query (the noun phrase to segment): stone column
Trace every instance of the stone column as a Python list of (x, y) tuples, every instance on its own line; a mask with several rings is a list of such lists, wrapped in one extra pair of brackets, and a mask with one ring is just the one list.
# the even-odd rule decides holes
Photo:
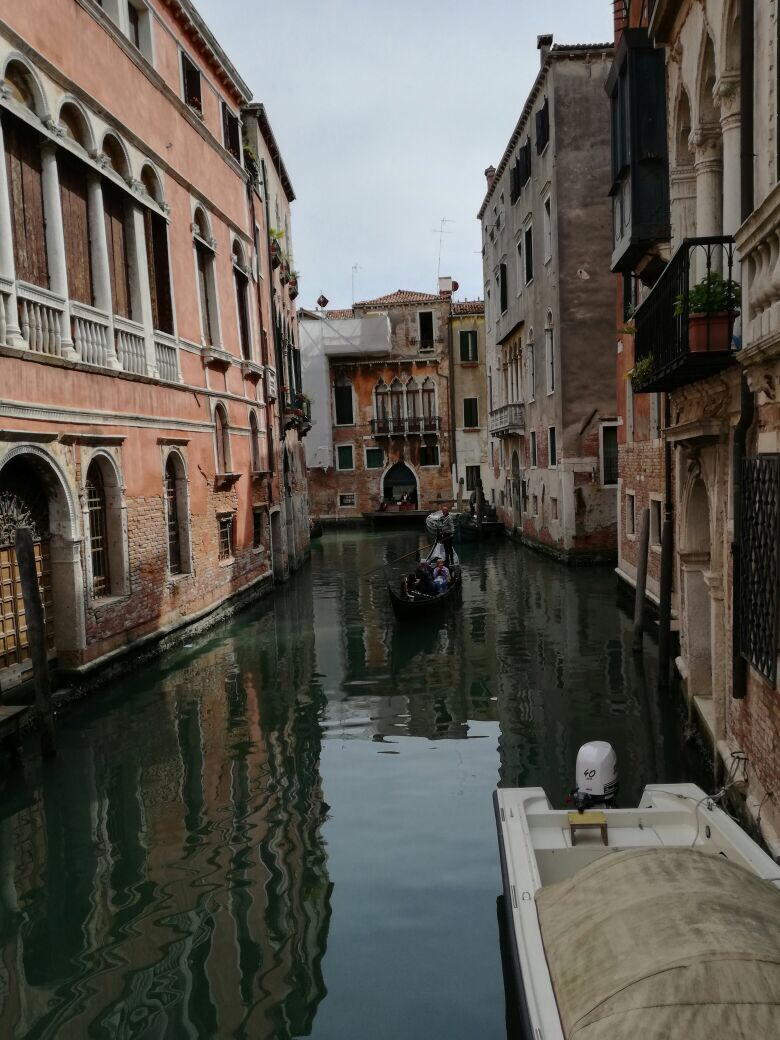
[(741, 127), (739, 80), (738, 75), (730, 74), (721, 78), (716, 85), (715, 93), (720, 105), (720, 122), (723, 146), (723, 189), (722, 230), (725, 235), (734, 235), (741, 224), (740, 171), (740, 125)]
[(722, 137), (719, 128), (706, 127), (696, 129), (690, 137), (695, 149), (696, 201), (696, 227), (697, 237), (720, 235), (722, 230), (723, 183)]
[(41, 150), (43, 199), (50, 288), (52, 292), (63, 298), (64, 303), (61, 321), (61, 357), (71, 360), (79, 360), (72, 341), (70, 312), (68, 293), (67, 265), (58, 171), (56, 159), (56, 144), (47, 140), (42, 145)]
[(5, 336), (0, 335), (0, 342), (12, 346), (25, 346), (20, 334), (15, 279), (15, 262), (13, 248), (11, 205), (6, 162), (2, 119), (0, 119), (0, 279), (7, 280), (10, 284), (7, 288), (3, 288), (5, 311), (0, 320), (0, 325), (5, 325)]
[(116, 354), (110, 269), (107, 240), (106, 236), (104, 203), (102, 189), (102, 179), (96, 171), (90, 170), (87, 176), (88, 198), (88, 216), (90, 232), (90, 254), (92, 266), (93, 288), (95, 307), (109, 315), (109, 329), (106, 362), (108, 367), (115, 370), (121, 369), (121, 365)]
[(143, 208), (134, 200), (131, 204), (131, 231), (129, 244), (131, 252), (131, 291), (133, 295), (134, 313), (140, 315), (140, 322), (144, 328), (146, 364), (147, 375), (157, 378), (159, 374), (157, 369), (153, 330), (153, 319)]

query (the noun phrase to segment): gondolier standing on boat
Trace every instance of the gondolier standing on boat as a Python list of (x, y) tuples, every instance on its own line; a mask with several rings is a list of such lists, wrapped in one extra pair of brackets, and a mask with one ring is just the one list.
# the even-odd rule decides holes
[(448, 568), (452, 566), (454, 561), (453, 552), (453, 545), (455, 529), (454, 521), (449, 512), (449, 507), (445, 505), (442, 509), (442, 517), (438, 524), (439, 536), (445, 552), (445, 563)]

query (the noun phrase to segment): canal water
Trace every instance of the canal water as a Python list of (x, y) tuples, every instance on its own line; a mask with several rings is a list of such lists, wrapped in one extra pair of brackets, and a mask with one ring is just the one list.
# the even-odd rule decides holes
[(314, 542), (311, 564), (276, 594), (205, 637), (115, 683), (58, 720), (59, 758), (43, 766), (31, 742), (23, 769), (0, 776), (0, 1037), (9, 1038), (212, 1038), (374, 1040), (503, 1040), (507, 1035), (497, 912), (501, 884), (491, 794), (496, 785), (540, 785), (561, 805), (572, 783), (577, 747), (588, 738), (608, 739), (618, 751), (622, 802), (632, 803), (648, 781), (702, 780), (702, 763), (683, 741), (678, 698), (658, 696), (653, 648), (641, 668), (631, 652), (631, 625), (615, 606), (615, 577), (609, 569), (569, 569), (507, 542), (463, 547), (464, 603), (444, 620), (401, 628), (392, 617), (381, 572), (365, 573), (425, 541), (417, 532), (345, 532)]

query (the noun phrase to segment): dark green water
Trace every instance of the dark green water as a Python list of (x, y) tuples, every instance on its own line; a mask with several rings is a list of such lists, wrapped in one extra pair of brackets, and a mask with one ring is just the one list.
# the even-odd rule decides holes
[(464, 605), (440, 624), (402, 630), (392, 618), (381, 576), (360, 578), (385, 555), (396, 556), (414, 546), (416, 533), (328, 535), (314, 547), (312, 563), (283, 590), (202, 641), (123, 680), (58, 720), (58, 760), (44, 767), (30, 745), (23, 773), (3, 773), (0, 794), (0, 1038), (287, 1038), (447, 1040), (505, 1038), (504, 996), (496, 914), (500, 879), (491, 793), (495, 785), (541, 785), (558, 804), (571, 786), (577, 747), (588, 738), (609, 739), (618, 751), (622, 802), (631, 803), (648, 781), (701, 780), (702, 764), (683, 745), (677, 698), (658, 699), (653, 653), (639, 672), (630, 651), (630, 622), (615, 607), (615, 578), (609, 569), (568, 569), (505, 542), (464, 548)]

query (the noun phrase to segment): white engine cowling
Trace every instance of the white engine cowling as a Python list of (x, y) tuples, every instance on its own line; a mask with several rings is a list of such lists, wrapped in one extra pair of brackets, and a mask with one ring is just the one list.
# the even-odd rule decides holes
[(609, 743), (604, 741), (591, 741), (581, 746), (578, 752), (576, 762), (576, 785), (573, 795), (574, 804), (581, 811), (590, 806), (610, 803), (615, 799), (618, 787), (617, 761), (615, 751)]

